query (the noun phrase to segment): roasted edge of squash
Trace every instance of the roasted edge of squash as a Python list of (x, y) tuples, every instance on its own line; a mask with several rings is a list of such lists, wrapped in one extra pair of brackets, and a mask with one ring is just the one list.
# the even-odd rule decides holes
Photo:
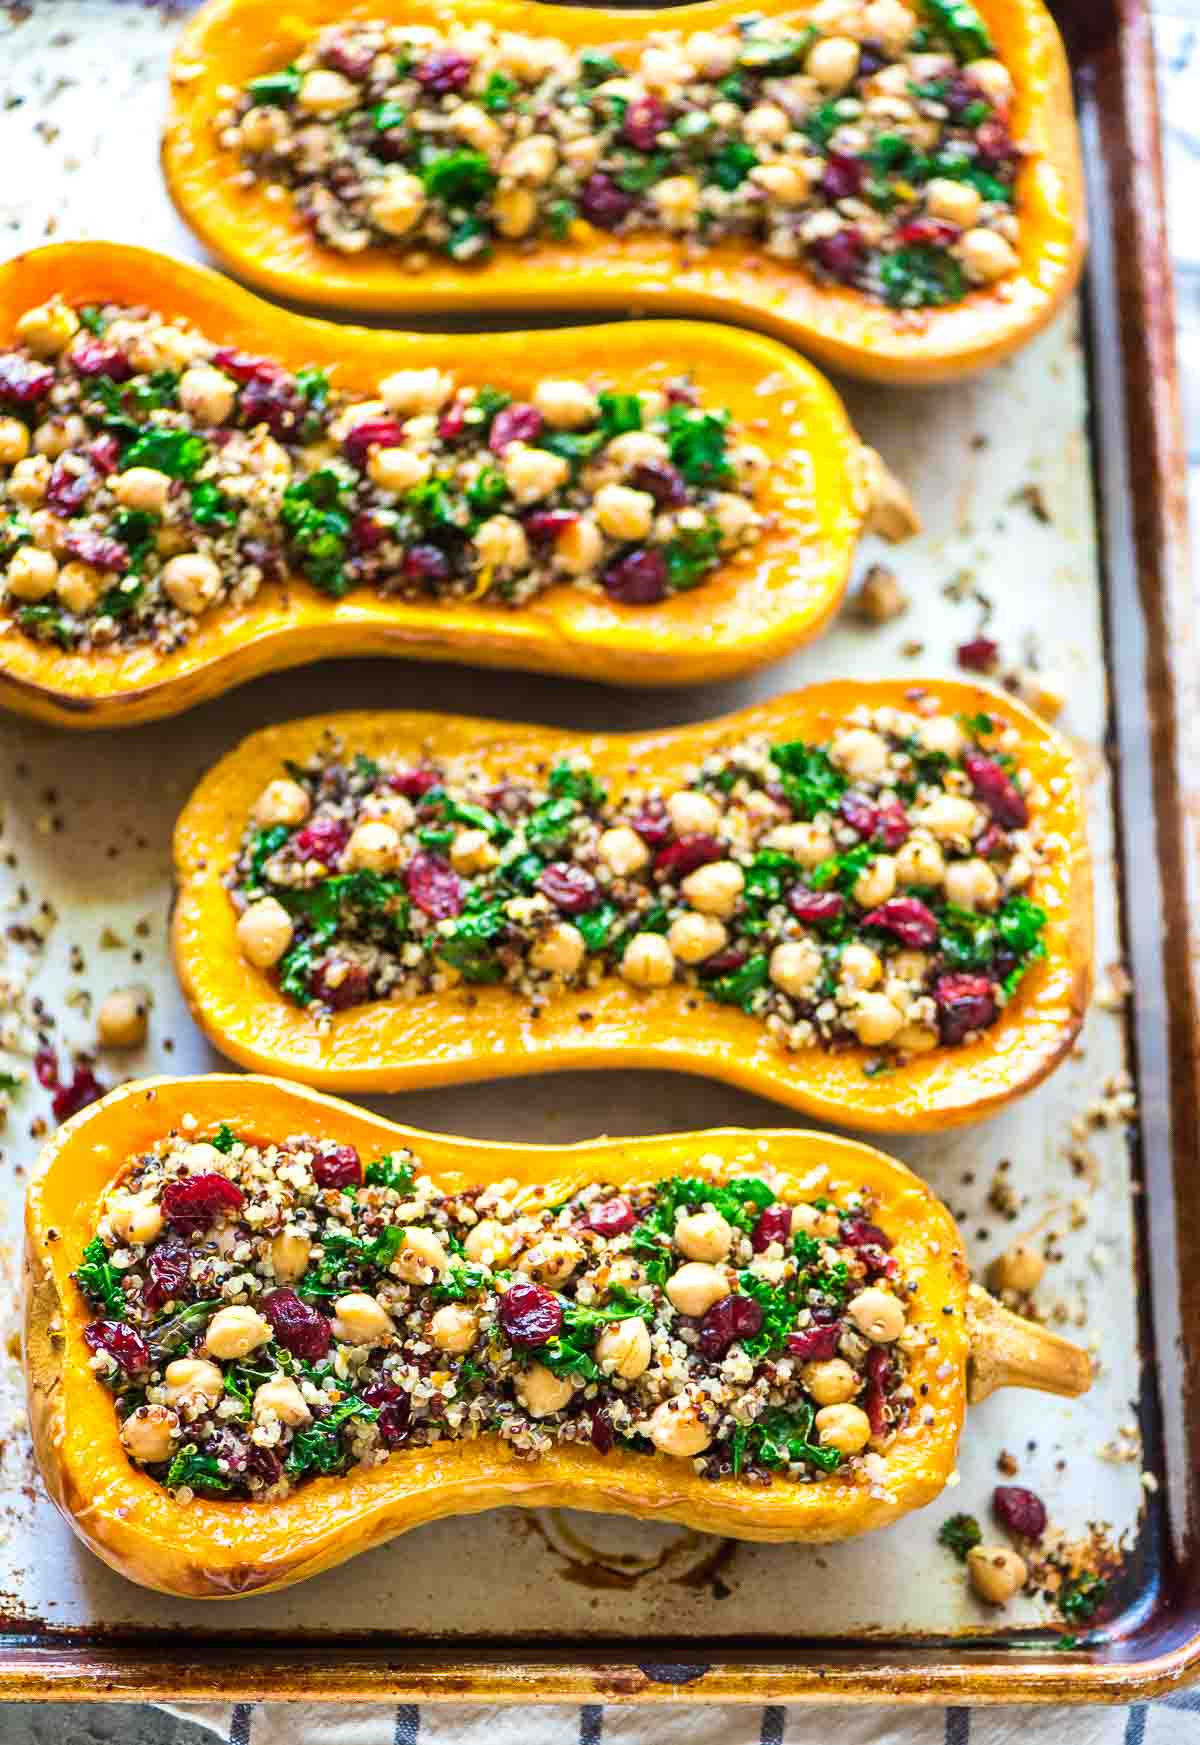
[[(932, 680), (828, 681), (701, 724), (646, 733), (593, 736), (435, 713), (348, 713), (297, 720), (253, 734), (205, 775), (178, 818), (174, 842), (176, 894), (172, 939), (175, 966), (192, 1014), (216, 1047), (249, 1070), (273, 1072), (328, 1090), (378, 1092), (553, 1070), (615, 1067), (683, 1070), (721, 1079), (837, 1125), (882, 1132), (939, 1130), (985, 1117), (1038, 1084), (1070, 1052), (1088, 1003), (1092, 981), (1092, 897), (1081, 784), (1067, 741), (1013, 699), (972, 683)], [(423, 747), (443, 757), (477, 752), (486, 771), (528, 773), (567, 751), (586, 751), (619, 792), (633, 768), (641, 784), (672, 775), (729, 742), (753, 733), (819, 737), (858, 704), (902, 706), (924, 690), (964, 715), (993, 708), (1021, 735), (1020, 759), (1047, 796), (1036, 817), (1054, 852), (1031, 891), (1047, 912), (1044, 959), (1034, 964), (996, 1023), (975, 1042), (918, 1055), (884, 1073), (863, 1073), (871, 1051), (862, 1047), (787, 1054), (774, 1044), (761, 1021), (733, 1007), (697, 999), (686, 984), (639, 992), (617, 977), (558, 995), (533, 1023), (514, 993), (486, 985), (404, 1002), (375, 1001), (337, 1012), (325, 1033), (241, 955), (235, 936), (236, 917), (223, 877), (234, 861), (251, 804), (286, 759), (305, 760), (334, 726), (352, 750), (418, 756)]]
[[(932, 383), (970, 373), (1010, 356), (1051, 320), (1077, 282), (1087, 242), (1081, 155), (1067, 59), (1058, 31), (1042, 0), (978, 0), (978, 8), (1015, 82), (1014, 131), (1027, 153), (1016, 187), (1021, 223), (1020, 270), (1006, 281), (973, 291), (957, 305), (914, 311), (894, 310), (854, 289), (820, 285), (801, 271), (734, 240), (713, 247), (699, 260), (685, 261), (677, 242), (655, 235), (624, 239), (598, 231), (585, 247), (540, 241), (527, 252), (502, 251), (484, 268), (441, 263), (411, 272), (400, 256), (377, 251), (346, 258), (316, 242), (288, 203), (236, 185), (232, 155), (219, 144), (213, 120), (225, 104), (219, 92), (286, 63), (321, 26), (345, 18), (336, 0), (299, 0), (282, 11), (273, 0), (209, 0), (182, 34), (173, 65), (172, 103), (162, 151), (167, 182), (179, 211), (207, 247), (235, 272), (275, 295), (341, 308), (417, 314), (550, 308), (572, 310), (650, 309), (744, 321), (785, 339), (832, 368), (885, 383)], [(560, 6), (513, 0), (372, 0), (362, 16), (412, 24), (492, 23), (500, 28), (553, 35), (576, 45), (630, 46), (664, 25), (662, 11)], [(744, 0), (702, 0), (671, 9), (669, 23), (685, 32), (718, 27), (745, 12)], [(756, 9), (768, 17), (805, 11), (795, 0), (761, 0)]]
[[(1082, 1393), (1090, 1383), (1090, 1359), (1053, 1333), (1021, 1321), (970, 1286), (959, 1233), (946, 1209), (909, 1169), (867, 1146), (833, 1135), (767, 1129), (593, 1141), (563, 1148), (490, 1143), (418, 1132), (309, 1090), (266, 1078), (216, 1074), (127, 1083), (69, 1121), (47, 1145), (29, 1188), (26, 1215), (24, 1360), (36, 1457), (49, 1495), (82, 1540), (112, 1567), (136, 1583), (186, 1598), (230, 1598), (282, 1588), (433, 1519), (503, 1506), (566, 1506), (666, 1521), (751, 1540), (835, 1541), (885, 1525), (935, 1498), (952, 1474), (965, 1406), (1000, 1385), (1025, 1384), (1064, 1394)], [(696, 1152), (769, 1162), (796, 1181), (817, 1162), (880, 1195), (879, 1210), (906, 1274), (919, 1279), (911, 1313), (938, 1322), (938, 1352), (914, 1352), (911, 1378), (937, 1416), (888, 1452), (886, 1478), (866, 1488), (828, 1482), (754, 1489), (699, 1479), (687, 1463), (568, 1443), (530, 1464), (493, 1437), (399, 1451), (378, 1467), (312, 1480), (278, 1503), (197, 1499), (183, 1505), (126, 1458), (111, 1395), (90, 1368), (82, 1331), (92, 1314), (70, 1275), (93, 1230), (100, 1202), (134, 1155), (167, 1135), (189, 1115), (199, 1138), (227, 1121), (262, 1140), (302, 1133), (362, 1147), (411, 1145), (430, 1174), (446, 1185), (510, 1177), (556, 1200), (591, 1179), (627, 1182), (661, 1179), (694, 1162)]]

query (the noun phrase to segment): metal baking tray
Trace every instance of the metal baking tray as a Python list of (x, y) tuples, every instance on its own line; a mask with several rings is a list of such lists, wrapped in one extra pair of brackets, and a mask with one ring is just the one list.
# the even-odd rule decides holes
[[(100, 1073), (202, 1070), (217, 1063), (185, 1014), (166, 961), (169, 833), (176, 810), (197, 775), (247, 731), (292, 714), (354, 705), (449, 707), (599, 730), (686, 721), (834, 673), (946, 672), (983, 617), (1007, 656), (1055, 670), (1087, 775), (1098, 891), (1097, 964), (1128, 963), (1137, 995), (1123, 1012), (1096, 1006), (1078, 1051), (1044, 1087), (982, 1126), (894, 1145), (949, 1200), (982, 1263), (1021, 1230), (1057, 1235), (1042, 1306), (1093, 1344), (1101, 1363), (1094, 1393), (1078, 1403), (1004, 1392), (971, 1413), (956, 1490), (888, 1533), (833, 1547), (750, 1546), (606, 1517), (511, 1511), (432, 1525), (291, 1592), (217, 1608), (154, 1596), (123, 1582), (79, 1548), (38, 1490), (23, 1425), (15, 1344), (0, 1362), (0, 1697), (41, 1697), (999, 1702), (1126, 1700), (1167, 1691), (1200, 1665), (1200, 1562), (1194, 1537), (1200, 1448), (1200, 1029), (1194, 935), (1200, 913), (1198, 706), (1149, 20), (1144, 0), (1083, 0), (1061, 9), (1077, 69), (1095, 245), (1080, 303), (1014, 362), (967, 386), (918, 392), (848, 386), (852, 415), (912, 484), (928, 523), (920, 541), (887, 557), (912, 600), (903, 618), (869, 631), (846, 615), (826, 638), (747, 684), (653, 696), (511, 675), (349, 662), (268, 678), (168, 724), (88, 738), (0, 719), (0, 902), (6, 902), (0, 1041), (47, 1025), (61, 1048), (91, 1039), (86, 996), (140, 978), (155, 992), (151, 1042), (134, 1063), (102, 1061)], [(0, 191), (6, 253), (55, 237), (106, 235), (192, 255), (158, 180), (156, 140), (177, 13), (109, 0), (39, 0), (0, 14), (0, 155), (21, 170)], [(1002, 1449), (1074, 1537), (1098, 1523), (1124, 1554), (1110, 1614), (1084, 1647), (1062, 1653), (1039, 1605), (985, 1615), (934, 1534), (952, 1508), (985, 1511)], [(779, 1120), (760, 1099), (695, 1079), (623, 1072), (431, 1091), (377, 1105), (418, 1126), (542, 1141)], [(3, 1142), (2, 1300), (13, 1332), (19, 1204), (46, 1099), (34, 1088), (17, 1100)], [(1142, 1121), (1077, 1134), (1085, 1112), (1127, 1070), (1135, 1080)], [(1016, 1201), (1013, 1221), (997, 1214), (995, 1181)]]

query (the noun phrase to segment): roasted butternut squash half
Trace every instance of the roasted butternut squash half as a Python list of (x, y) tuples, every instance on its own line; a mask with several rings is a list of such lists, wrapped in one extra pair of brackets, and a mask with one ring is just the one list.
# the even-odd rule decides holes
[(301, 0), (284, 10), (266, 0), (208, 0), (177, 48), (163, 164), (181, 214), (225, 265), (274, 294), (333, 306), (405, 313), (654, 308), (759, 325), (837, 369), (896, 383), (945, 380), (1007, 357), (1049, 320), (1076, 282), (1085, 244), (1080, 154), (1065, 51), (1043, 0), (761, 0), (704, 0), (663, 12), (521, 4), (521, 0), (382, 0), (347, 11), (333, 0)]
[(1067, 1053), (1090, 991), (1090, 878), (1079, 785), (1067, 744), (1013, 700), (970, 683), (931, 681), (828, 682), (701, 725), (637, 735), (589, 736), (433, 714), (351, 714), (305, 719), (256, 733), (204, 777), (177, 822), (173, 958), (193, 1015), (215, 1044), (239, 1063), (333, 1089), (384, 1090), (571, 1067), (664, 1067), (714, 1075), (834, 1122), (880, 1130), (933, 1129), (982, 1117), (1033, 1086)]
[(836, 1541), (889, 1523), (936, 1497), (952, 1472), (966, 1402), (1010, 1381), (1078, 1394), (1091, 1380), (1087, 1354), (969, 1290), (961, 1240), (947, 1211), (912, 1173), (874, 1150), (831, 1135), (727, 1130), (546, 1149), (422, 1134), (280, 1081), (224, 1075), (126, 1084), (67, 1124), (47, 1148), (28, 1194), (26, 1363), (36, 1454), (47, 1489), (83, 1541), (130, 1580), (181, 1596), (227, 1598), (287, 1586), (428, 1520), (505, 1505), (558, 1505), (668, 1520), (748, 1539)]
[(448, 338), (327, 325), (271, 309), (221, 277), (144, 251), (105, 243), (46, 248), (0, 267), (0, 702), (61, 724), (110, 727), (175, 713), (252, 675), (340, 654), (402, 654), (643, 684), (692, 682), (744, 673), (814, 636), (842, 599), (857, 535), (872, 514), (892, 536), (916, 524), (902, 493), (852, 431), (836, 393), (815, 371), (772, 341), (715, 327), (669, 322)]

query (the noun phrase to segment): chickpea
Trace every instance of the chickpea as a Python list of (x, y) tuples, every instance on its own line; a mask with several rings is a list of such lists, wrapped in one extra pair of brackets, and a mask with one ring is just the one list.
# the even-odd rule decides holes
[(869, 0), (862, 15), (865, 39), (880, 42), (888, 56), (898, 55), (906, 49), (917, 27), (917, 19), (913, 12), (899, 0)]
[(855, 727), (840, 731), (834, 737), (830, 754), (834, 763), (853, 779), (879, 779), (887, 772), (889, 755), (887, 744), (881, 735), (868, 728)]
[(452, 112), (450, 118), (451, 131), (479, 151), (490, 157), (496, 153), (502, 140), (501, 130), (482, 107), (472, 102), (463, 102)]
[(650, 852), (645, 842), (629, 825), (618, 825), (605, 830), (597, 842), (597, 852), (602, 862), (618, 877), (624, 877), (639, 870), (649, 862)]
[(257, 797), (252, 808), (252, 820), (263, 829), (282, 824), (290, 828), (305, 822), (311, 813), (312, 805), (308, 792), (301, 784), (289, 778), (281, 778), (270, 781)]
[(812, 181), (802, 161), (789, 160), (755, 166), (750, 172), (749, 180), (764, 189), (774, 202), (783, 206), (799, 206), (808, 198), (812, 185)]
[(501, 467), (510, 490), (519, 505), (526, 506), (543, 499), (568, 482), (570, 475), (570, 465), (565, 459), (542, 449), (533, 448), (521, 443), (513, 443), (507, 449), (502, 459)]
[(815, 1413), (814, 1422), (820, 1445), (833, 1448), (846, 1455), (852, 1455), (861, 1451), (870, 1439), (871, 1429), (868, 1417), (862, 1409), (850, 1403), (826, 1405)]
[(406, 1283), (415, 1285), (433, 1282), (449, 1270), (450, 1261), (442, 1242), (431, 1230), (419, 1226), (405, 1228), (404, 1245), (391, 1269)]
[(555, 544), (554, 559), (556, 565), (572, 576), (587, 575), (595, 569), (603, 552), (603, 538), (593, 517), (586, 513), (579, 515), (574, 522), (560, 533)]
[(28, 455), (30, 444), (28, 431), (25, 425), (15, 418), (3, 417), (0, 421), (0, 466), (10, 467), (14, 466)]
[(236, 384), (218, 369), (206, 364), (196, 364), (187, 369), (181, 378), (178, 391), (181, 406), (199, 423), (209, 427), (221, 426), (231, 417), (236, 401)]
[(432, 466), (431, 457), (406, 447), (394, 446), (374, 450), (368, 458), (367, 473), (373, 483), (386, 492), (398, 494), (412, 489), (428, 477)]
[(744, 887), (744, 873), (736, 861), (720, 860), (699, 867), (681, 882), (681, 893), (692, 906), (702, 913), (715, 915), (726, 920), (735, 912)]
[(969, 841), (978, 817), (978, 810), (974, 802), (962, 796), (940, 792), (914, 812), (914, 821), (924, 826), (941, 842), (964, 839)]
[(191, 615), (199, 615), (217, 598), (221, 584), (221, 573), (216, 563), (207, 555), (199, 553), (187, 553), (171, 558), (166, 564), (162, 572), (163, 589), (174, 604)]
[(519, 521), (506, 515), (497, 515), (482, 523), (473, 536), (481, 564), (487, 570), (519, 571), (529, 564), (529, 547), (525, 532)]
[(422, 369), (408, 369), (395, 372), (381, 382), (379, 391), (388, 409), (401, 416), (438, 412), (443, 407), (453, 391), (453, 378), (435, 366)]
[(663, 1453), (676, 1458), (691, 1458), (703, 1452), (711, 1444), (711, 1433), (701, 1419), (694, 1403), (681, 1396), (661, 1403), (651, 1415), (648, 1434), (657, 1449)]
[(546, 1286), (558, 1287), (566, 1283), (578, 1269), (585, 1256), (583, 1245), (574, 1237), (547, 1234), (526, 1251), (517, 1263), (517, 1270)]
[(67, 304), (57, 297), (44, 304), (27, 311), (16, 322), (15, 332), (17, 340), (40, 359), (52, 358), (62, 351), (80, 330), (79, 319)]
[(664, 178), (652, 187), (650, 196), (662, 223), (669, 229), (687, 230), (691, 227), (699, 205), (700, 191), (699, 183), (691, 175), (677, 175)]
[(337, 1299), (334, 1304), (333, 1333), (337, 1341), (354, 1346), (383, 1344), (395, 1331), (391, 1317), (375, 1298), (364, 1292), (351, 1292)]
[(110, 1206), (107, 1215), (110, 1228), (113, 1234), (124, 1243), (138, 1245), (146, 1244), (154, 1240), (162, 1231), (164, 1220), (160, 1205), (153, 1198), (151, 1189), (138, 1194), (123, 1194), (117, 1197)]
[(714, 1210), (701, 1210), (687, 1214), (676, 1223), (674, 1234), (675, 1245), (690, 1260), (714, 1263), (725, 1260), (732, 1244), (733, 1231), (726, 1219)]
[(68, 611), (82, 615), (91, 611), (106, 588), (108, 580), (95, 567), (72, 559), (60, 568), (56, 584), (57, 597)]
[(712, 512), (724, 544), (733, 544), (741, 540), (745, 534), (758, 524), (758, 516), (753, 506), (742, 497), (729, 493), (718, 493), (713, 501)]
[(511, 1232), (497, 1220), (485, 1218), (469, 1230), (463, 1241), (464, 1253), (469, 1260), (491, 1266), (502, 1266), (510, 1259), (512, 1251)]
[(471, 827), (458, 831), (450, 848), (450, 861), (457, 872), (470, 873), (488, 870), (498, 863), (500, 856), (487, 831), (481, 828)]
[(903, 1306), (895, 1295), (875, 1287), (868, 1287), (851, 1299), (846, 1310), (860, 1333), (874, 1344), (885, 1344), (895, 1342), (904, 1330), (905, 1318)]
[(667, 943), (678, 960), (690, 965), (702, 962), (724, 948), (728, 938), (727, 928), (715, 916), (689, 911), (672, 922), (667, 935)]
[(224, 1395), (224, 1383), (222, 1371), (218, 1365), (205, 1359), (185, 1358), (168, 1363), (164, 1371), (164, 1391), (167, 1405), (175, 1407), (192, 1400), (205, 1405), (215, 1405)]
[(840, 1222), (835, 1212), (829, 1211), (823, 1212), (808, 1204), (799, 1204), (792, 1207), (793, 1229), (815, 1237), (828, 1239), (837, 1235), (840, 1228)]
[(196, 1174), (212, 1172), (221, 1173), (225, 1165), (225, 1157), (211, 1143), (200, 1141), (189, 1145), (184, 1152), (181, 1162), (185, 1173)]
[(275, 1280), (281, 1284), (291, 1284), (302, 1277), (307, 1268), (312, 1246), (311, 1239), (304, 1233), (289, 1228), (279, 1232), (272, 1240), (270, 1248), (270, 1258)]
[(679, 1313), (693, 1317), (703, 1316), (712, 1305), (730, 1294), (730, 1287), (725, 1275), (713, 1265), (701, 1262), (687, 1262), (672, 1275), (665, 1288), (668, 1298)]
[(621, 960), (620, 971), (622, 977), (633, 985), (645, 988), (665, 987), (673, 980), (675, 971), (674, 953), (664, 937), (653, 932), (639, 932), (630, 942)]
[(978, 1545), (968, 1551), (966, 1562), (969, 1581), (976, 1595), (987, 1604), (999, 1606), (1004, 1605), (1023, 1589), (1028, 1579), (1028, 1567), (1020, 1555), (1008, 1547), (995, 1545)]
[(843, 91), (853, 82), (858, 72), (861, 53), (859, 44), (849, 37), (831, 36), (818, 40), (810, 51), (805, 70), (825, 92)]
[(273, 897), (265, 897), (248, 906), (239, 918), (235, 930), (237, 942), (242, 955), (255, 967), (263, 970), (271, 968), (280, 961), (291, 945), (294, 930), (292, 920), (286, 909)]
[(769, 961), (769, 974), (773, 983), (788, 995), (803, 998), (813, 989), (822, 974), (823, 960), (820, 950), (809, 940), (797, 942), (784, 942), (774, 948)]
[(25, 508), (34, 508), (44, 501), (51, 473), (50, 463), (43, 455), (31, 455), (15, 464), (8, 482), (8, 492), (11, 498)]
[(780, 825), (765, 838), (764, 846), (778, 849), (791, 855), (805, 868), (810, 869), (835, 855), (835, 845), (832, 833), (828, 826), (810, 823)]
[(1010, 73), (1003, 63), (990, 57), (969, 61), (962, 70), (979, 86), (990, 103), (1001, 109), (1007, 108), (1012, 96), (1013, 84)]
[(942, 884), (946, 869), (944, 856), (937, 843), (921, 837), (910, 837), (900, 848), (896, 857), (896, 876), (898, 885), (935, 888)]
[(306, 112), (323, 117), (332, 117), (350, 111), (360, 100), (361, 88), (351, 80), (331, 69), (317, 68), (305, 74), (297, 97), (298, 106)]
[(357, 824), (346, 845), (344, 859), (346, 867), (384, 874), (394, 869), (401, 857), (401, 839), (398, 831), (391, 825), (382, 821), (370, 820)]
[(364, 817), (386, 822), (402, 834), (415, 824), (416, 814), (411, 803), (402, 795), (390, 793), (369, 795), (361, 804)]
[(516, 239), (527, 235), (534, 226), (537, 215), (537, 198), (529, 188), (522, 186), (512, 186), (499, 189), (493, 199), (493, 216), (497, 229), (502, 236), (511, 239)]
[(940, 1045), (939, 1032), (935, 1026), (917, 1023), (903, 1025), (892, 1039), (895, 1047), (904, 1053), (917, 1054), (928, 1052)]
[(611, 466), (617, 468), (623, 476), (644, 465), (653, 465), (669, 461), (670, 452), (667, 444), (662, 438), (649, 431), (639, 429), (622, 433), (611, 440), (602, 451), (602, 460), (606, 467)]
[(851, 1024), (860, 1042), (867, 1046), (881, 1046), (892, 1040), (898, 1033), (904, 1022), (902, 1013), (883, 993), (866, 992), (859, 995), (851, 1017)]
[(850, 1364), (841, 1358), (808, 1363), (802, 1366), (800, 1373), (803, 1385), (819, 1406), (841, 1405), (851, 1401), (858, 1392), (861, 1384), (860, 1377)]
[(533, 134), (513, 145), (505, 155), (500, 165), (502, 176), (513, 181), (541, 185), (548, 181), (553, 173), (558, 157), (557, 141), (549, 134)]
[(731, 71), (737, 62), (738, 49), (736, 41), (729, 33), (702, 31), (690, 35), (687, 46), (689, 57), (699, 73), (710, 79), (718, 79)]
[(372, 225), (391, 236), (404, 236), (414, 229), (423, 215), (426, 204), (425, 189), (420, 179), (405, 170), (392, 170), (386, 176), (369, 201), (368, 212)]
[(645, 538), (652, 528), (655, 510), (654, 498), (648, 493), (617, 484), (609, 484), (601, 487), (594, 497), (593, 508), (596, 520), (603, 532), (618, 540), (637, 540)]
[(443, 1305), (435, 1311), (430, 1323), (430, 1334), (432, 1341), (437, 1348), (454, 1354), (463, 1354), (473, 1348), (478, 1338), (479, 1327), (476, 1314), (464, 1305), (451, 1303)]
[(599, 403), (595, 394), (582, 382), (570, 379), (548, 379), (539, 383), (532, 394), (532, 402), (544, 419), (552, 428), (570, 430), (579, 429), (595, 422), (599, 416)]
[(969, 184), (948, 178), (934, 178), (927, 183), (925, 190), (927, 212), (932, 217), (947, 221), (967, 230), (976, 222), (982, 203), (982, 198), (978, 191)]
[(162, 1405), (145, 1405), (138, 1407), (125, 1421), (120, 1432), (123, 1445), (131, 1458), (144, 1464), (154, 1464), (170, 1459), (175, 1438), (180, 1430), (180, 1422), (176, 1413)]
[(847, 987), (862, 989), (873, 987), (880, 979), (882, 974), (882, 964), (876, 953), (869, 947), (860, 943), (852, 943), (843, 950), (839, 967), (839, 980)]
[(1045, 1273), (1045, 1258), (1041, 1251), (1027, 1240), (1017, 1240), (993, 1260), (988, 1269), (987, 1276), (989, 1287), (996, 1292), (1011, 1292), (1026, 1296), (1036, 1288)]
[(542, 1418), (562, 1410), (569, 1402), (578, 1384), (568, 1377), (559, 1377), (541, 1364), (534, 1362), (515, 1378), (515, 1391), (518, 1401), (531, 1417)]
[(791, 123), (786, 111), (776, 104), (767, 102), (756, 105), (746, 114), (742, 123), (743, 138), (750, 144), (777, 144), (786, 138), (791, 129)]
[(219, 1359), (235, 1359), (244, 1357), (272, 1339), (272, 1329), (270, 1323), (250, 1306), (231, 1306), (217, 1311), (209, 1322), (204, 1343), (205, 1347), (212, 1357)]
[(44, 420), (34, 431), (33, 446), (38, 453), (52, 460), (63, 456), (86, 440), (88, 434), (87, 427), (82, 418), (76, 415), (61, 416), (57, 415)]
[(987, 862), (979, 858), (950, 863), (945, 874), (945, 893), (948, 901), (966, 910), (992, 910), (998, 905), (1001, 893), (999, 880)]
[(692, 789), (681, 789), (670, 795), (666, 802), (666, 808), (672, 827), (679, 835), (700, 834), (714, 834), (719, 828), (723, 817), (722, 809), (715, 800), (708, 795)]
[(170, 476), (150, 467), (136, 466), (118, 475), (112, 484), (112, 490), (118, 502), (125, 508), (161, 515), (165, 509), (171, 484)]
[(859, 876), (853, 887), (854, 901), (864, 908), (873, 908), (887, 901), (895, 893), (897, 881), (896, 864), (895, 858), (889, 855), (879, 855)]
[(101, 1003), (97, 1016), (97, 1034), (101, 1046), (120, 1048), (139, 1048), (146, 1039), (149, 1002), (146, 990), (140, 987), (130, 986), (111, 991)]
[(16, 598), (27, 601), (41, 601), (54, 591), (59, 571), (58, 562), (53, 555), (32, 545), (19, 547), (10, 560), (6, 573), (7, 591)]
[(694, 78), (695, 69), (686, 51), (686, 45), (672, 46), (648, 46), (642, 53), (638, 69), (642, 81), (652, 90), (673, 92), (675, 87), (686, 83)]
[(587, 955), (586, 943), (579, 930), (568, 923), (556, 923), (536, 940), (529, 953), (529, 961), (535, 969), (568, 978), (579, 970)]
[(967, 230), (959, 244), (959, 251), (968, 278), (977, 283), (990, 284), (1013, 273), (1019, 265), (1019, 257), (1009, 242), (996, 231), (980, 227)]
[(257, 1387), (253, 1399), (253, 1416), (256, 1421), (268, 1420), (272, 1417), (293, 1429), (311, 1422), (312, 1414), (297, 1383), (289, 1377), (277, 1376)]

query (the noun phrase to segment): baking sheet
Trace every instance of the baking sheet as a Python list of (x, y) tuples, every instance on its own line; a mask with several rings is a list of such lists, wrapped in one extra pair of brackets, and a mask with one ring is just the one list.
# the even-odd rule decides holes
[[(292, 1592), (219, 1609), (144, 1594), (82, 1551), (37, 1490), (20, 1424), (19, 1373), (11, 1357), (3, 1381), (0, 1605), (9, 1628), (354, 1632), (377, 1638), (679, 1638), (787, 1640), (872, 1633), (893, 1637), (1009, 1631), (1045, 1616), (1034, 1603), (988, 1614), (967, 1595), (960, 1568), (933, 1541), (937, 1523), (956, 1507), (984, 1514), (1002, 1449), (1073, 1536), (1097, 1522), (1131, 1545), (1147, 1495), (1131, 1426), (1139, 1387), (1130, 1150), (1121, 1123), (1089, 1134), (1086, 1174), (1070, 1159), (1074, 1125), (1127, 1065), (1123, 1016), (1095, 1007), (1076, 1056), (1032, 1096), (979, 1128), (891, 1145), (929, 1178), (963, 1222), (977, 1266), (1021, 1232), (1059, 1237), (1038, 1299), (1049, 1317), (1093, 1346), (1101, 1362), (1096, 1388), (1083, 1402), (1004, 1392), (971, 1412), (956, 1490), (887, 1534), (834, 1548), (755, 1547), (599, 1517), (510, 1511), (431, 1526)], [(1119, 957), (1111, 782), (1102, 754), (1107, 702), (1082, 353), (1075, 309), (1017, 360), (976, 383), (918, 394), (847, 387), (851, 416), (912, 485), (927, 525), (923, 537), (894, 553), (863, 546), (858, 572), (881, 560), (900, 574), (912, 605), (888, 627), (867, 630), (845, 616), (824, 640), (744, 684), (645, 696), (539, 678), (377, 662), (335, 664), (261, 681), (175, 721), (128, 733), (83, 738), (16, 721), (0, 720), (4, 829), (0, 842), (0, 903), (8, 903), (6, 1024), (18, 1027), (40, 997), (61, 1046), (90, 1044), (93, 1026), (82, 995), (144, 980), (156, 997), (149, 1045), (138, 1058), (103, 1062), (100, 1074), (199, 1071), (219, 1063), (187, 1019), (165, 959), (170, 825), (193, 780), (243, 734), (288, 715), (344, 707), (442, 707), (605, 730), (691, 720), (838, 673), (922, 675), (953, 671), (953, 648), (975, 634), (988, 601), (988, 630), (1012, 662), (1041, 662), (1067, 697), (1060, 723), (1077, 743), (1088, 781), (1100, 972)], [(174, 24), (158, 11), (113, 0), (38, 0), (30, 17), (0, 13), (0, 161), (17, 168), (0, 189), (0, 239), (7, 254), (52, 239), (104, 236), (195, 255), (159, 184), (157, 138)], [(416, 1126), (550, 1142), (596, 1135), (778, 1122), (773, 1104), (687, 1077), (633, 1073), (565, 1076), (377, 1099), (373, 1105)], [(17, 1102), (3, 1141), (5, 1274), (15, 1279), (19, 1199), (45, 1097), (30, 1089)], [(43, 948), (10, 937), (31, 921), (46, 902), (56, 915)], [(1011, 1221), (987, 1202), (999, 1165), (1018, 1210)]]

